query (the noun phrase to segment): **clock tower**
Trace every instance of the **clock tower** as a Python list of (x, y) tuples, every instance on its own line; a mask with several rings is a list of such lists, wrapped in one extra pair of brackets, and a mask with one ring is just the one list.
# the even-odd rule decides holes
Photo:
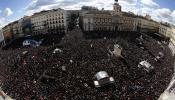
[(119, 15), (120, 17), (121, 13), (121, 7), (118, 2), (118, 0), (115, 0), (115, 2), (113, 6), (114, 15)]

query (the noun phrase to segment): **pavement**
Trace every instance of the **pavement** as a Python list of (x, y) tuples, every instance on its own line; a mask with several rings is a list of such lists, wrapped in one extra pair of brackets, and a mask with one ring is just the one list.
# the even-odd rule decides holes
[(13, 99), (6, 94), (2, 91), (1, 86), (0, 89), (0, 100), (15, 100)]
[[(166, 90), (165, 89), (164, 93), (161, 94), (158, 100), (174, 100), (175, 96), (175, 94), (174, 93), (170, 93)], [(173, 41), (172, 40), (169, 44), (169, 47), (172, 53), (172, 55), (175, 55), (175, 42)], [(173, 76), (171, 81), (173, 81), (175, 78), (175, 61), (174, 64), (174, 76)], [(170, 84), (171, 84), (171, 83), (170, 82)]]

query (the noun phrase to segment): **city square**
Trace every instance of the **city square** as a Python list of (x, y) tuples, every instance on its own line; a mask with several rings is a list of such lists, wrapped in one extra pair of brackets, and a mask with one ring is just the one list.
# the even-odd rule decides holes
[(128, 12), (122, 11), (122, 7), (120, 4), (120, 0), (115, 0), (112, 5), (113, 9), (112, 10), (98, 9), (97, 7), (89, 6), (82, 6), (80, 10), (65, 10), (62, 8), (44, 10), (36, 12), (29, 16), (25, 16), (19, 19), (9, 23), (0, 29), (0, 99), (5, 100), (174, 100), (172, 99), (165, 99), (166, 97), (173, 98), (175, 79), (174, 80), (175, 42), (175, 26), (167, 22), (159, 22), (153, 19), (149, 14), (143, 15), (136, 14), (132, 12)]

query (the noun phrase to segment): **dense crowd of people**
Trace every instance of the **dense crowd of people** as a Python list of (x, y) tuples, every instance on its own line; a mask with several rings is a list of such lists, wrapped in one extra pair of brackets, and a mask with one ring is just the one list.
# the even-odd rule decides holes
[[(145, 99), (149, 100), (153, 99), (157, 99), (164, 90), (165, 90), (171, 79), (173, 74), (173, 66), (174, 58), (171, 53), (167, 45), (163, 43), (159, 42), (148, 36), (143, 36), (140, 40), (143, 46), (139, 46), (137, 41), (134, 41), (137, 39), (129, 38), (120, 38), (118, 37), (114, 39), (107, 38), (99, 39), (85, 39), (78, 37), (70, 38), (70, 33), (64, 37), (60, 43), (49, 46), (34, 48), (20, 48), (13, 50), (0, 50), (0, 67), (1, 71), (0, 76), (0, 85), (5, 92), (10, 96), (15, 99), (20, 100), (119, 100), (117, 99), (126, 100), (134, 99), (139, 100)], [(95, 88), (93, 83), (94, 75), (100, 71), (106, 71), (111, 76), (115, 78), (115, 84), (107, 86), (100, 88)], [(155, 73), (146, 73), (143, 69), (139, 69), (137, 66), (142, 60), (146, 60), (152, 64), (155, 68)], [(109, 49), (113, 49), (114, 44), (119, 44), (123, 49), (122, 54), (123, 58), (118, 58), (114, 56), (109, 55)], [(157, 56), (159, 52), (164, 52), (165, 57), (158, 62), (153, 59)], [(58, 51), (53, 53), (53, 52), (57, 47)]]

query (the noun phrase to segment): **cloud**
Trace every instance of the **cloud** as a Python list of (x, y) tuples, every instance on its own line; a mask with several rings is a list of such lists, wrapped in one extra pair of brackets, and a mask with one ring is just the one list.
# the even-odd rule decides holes
[(4, 14), (6, 17), (12, 15), (13, 13), (11, 9), (10, 8), (6, 8), (4, 11)]
[(2, 11), (1, 9), (0, 12), (1, 13), (2, 13), (0, 17), (0, 29), (4, 26), (9, 23), (9, 20), (7, 20), (7, 17), (13, 14), (13, 13), (10, 8), (6, 8), (6, 9)]
[[(82, 5), (83, 6), (94, 6), (100, 8), (98, 9), (104, 8), (108, 10), (112, 10), (113, 8), (114, 0), (32, 0), (31, 2), (26, 8), (27, 15), (30, 15), (36, 12), (38, 12), (44, 10), (54, 9), (61, 8), (68, 10), (75, 9), (80, 9)], [(156, 0), (119, 0), (119, 3), (122, 7), (122, 11), (130, 11), (136, 14), (146, 15), (147, 14), (151, 15), (154, 20), (159, 21), (174, 22), (175, 25), (175, 11), (173, 12), (170, 10), (166, 8), (162, 8), (154, 1)]]
[(136, 4), (137, 0), (119, 0), (119, 3), (124, 2), (130, 4)]
[(172, 18), (172, 22), (175, 23), (175, 9), (171, 14)]
[(171, 9), (163, 8), (162, 9), (158, 9), (154, 11), (158, 16), (159, 17), (167, 18), (171, 17), (171, 13), (173, 13), (169, 10)]
[(155, 2), (152, 0), (142, 0), (140, 1), (144, 6), (153, 7), (159, 7), (159, 5)]
[(28, 10), (41, 9), (43, 7), (48, 8), (57, 5), (58, 7), (56, 8), (60, 7), (64, 7), (73, 5), (71, 6), (73, 6), (81, 2), (85, 2), (92, 1), (94, 0), (82, 0), (84, 1), (78, 0), (32, 0), (32, 2), (28, 5), (26, 9)]
[(153, 19), (160, 22), (167, 22), (173, 24), (175, 24), (175, 11), (171, 11), (170, 9), (166, 8), (154, 8), (144, 7), (140, 9), (141, 11), (141, 15), (144, 15), (149, 14), (152, 18)]
[(0, 29), (4, 26), (6, 22), (4, 17), (0, 17)]
[(31, 15), (33, 13), (38, 12), (44, 10), (54, 9), (61, 8), (70, 10), (73, 9), (80, 9), (82, 5), (83, 7), (83, 5), (90, 6), (95, 6), (100, 8), (101, 10), (101, 8), (112, 9), (112, 5), (114, 2), (114, 0), (32, 0), (32, 2), (25, 8), (27, 12), (27, 15)]
[(130, 11), (136, 14), (138, 13), (139, 9), (138, 10), (136, 6), (137, 4), (137, 0), (119, 0), (119, 3), (122, 7), (122, 11)]
[[(77, 10), (81, 8), (81, 7), (85, 5), (86, 6), (94, 6), (100, 8), (98, 9), (104, 8), (107, 10), (112, 10), (113, 8), (114, 0), (31, 0), (31, 1), (25, 9), (24, 7), (25, 13), (26, 11), (25, 15), (31, 15), (36, 12), (42, 11), (43, 10), (47, 10), (61, 8), (68, 10), (72, 10), (73, 9)], [(173, 11), (172, 11), (167, 8), (161, 8), (156, 2), (156, 0), (119, 0), (119, 3), (122, 7), (122, 11), (130, 11), (135, 13), (136, 14), (146, 15), (147, 14), (151, 15), (152, 18), (157, 21), (163, 21), (170, 22), (174, 24), (175, 24), (175, 10)], [(9, 16), (13, 13), (10, 8), (6, 8), (5, 10), (6, 10), (4, 15)], [(2, 20), (1, 23), (3, 22)]]

